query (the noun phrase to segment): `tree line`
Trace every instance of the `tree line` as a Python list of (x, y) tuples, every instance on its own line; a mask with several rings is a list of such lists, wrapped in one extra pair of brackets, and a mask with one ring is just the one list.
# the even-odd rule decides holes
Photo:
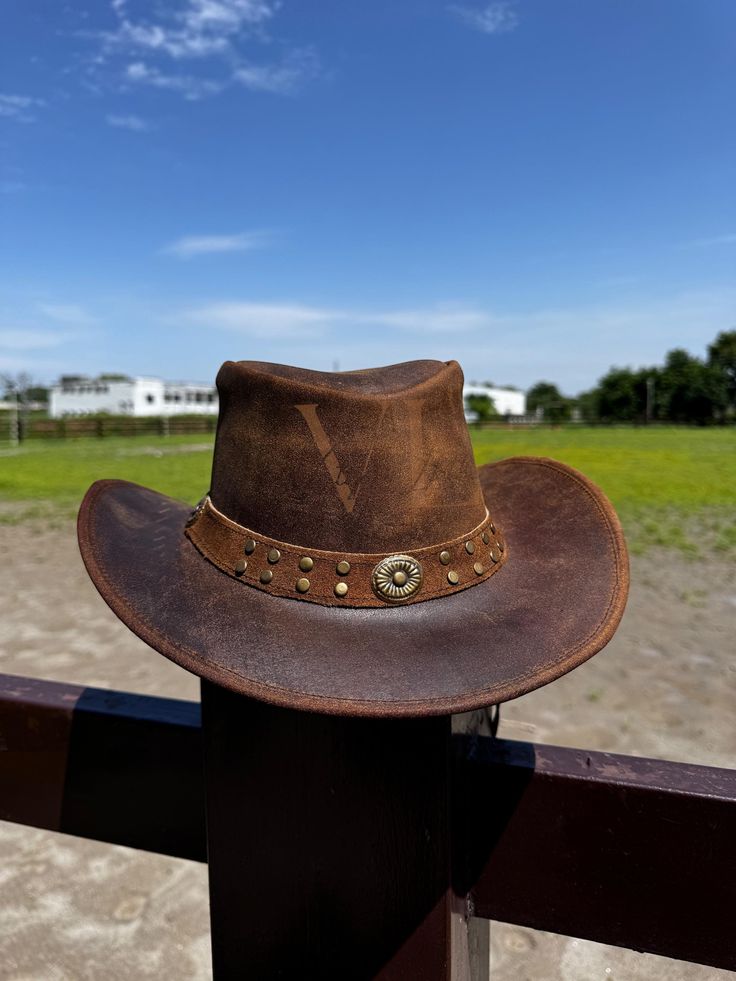
[(736, 422), (736, 329), (720, 333), (708, 347), (706, 358), (701, 359), (680, 348), (668, 351), (663, 365), (636, 369), (613, 367), (600, 379), (595, 387), (574, 398), (564, 396), (553, 382), (540, 381), (527, 391), (527, 412), (545, 422), (560, 423), (574, 420), (591, 423), (635, 423), (660, 422), (704, 425)]

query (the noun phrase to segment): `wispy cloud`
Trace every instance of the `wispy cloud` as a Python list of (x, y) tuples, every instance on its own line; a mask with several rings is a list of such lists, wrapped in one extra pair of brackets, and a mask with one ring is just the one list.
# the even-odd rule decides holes
[(244, 65), (235, 70), (233, 77), (236, 82), (251, 90), (282, 94), (292, 93), (305, 81), (317, 75), (319, 68), (319, 63), (316, 55), (312, 49), (302, 48), (288, 53), (280, 63), (268, 64), (252, 64)]
[(518, 26), (519, 20), (514, 4), (508, 2), (493, 2), (482, 8), (477, 8), (457, 5), (453, 5), (447, 8), (469, 27), (486, 34), (493, 35), (512, 32)]
[[(133, 331), (157, 333), (165, 326), (168, 339), (175, 339), (182, 354), (176, 374), (191, 377), (212, 376), (223, 359), (245, 357), (331, 371), (336, 361), (345, 370), (422, 358), (459, 359), (467, 378), (487, 379), (526, 387), (542, 378), (551, 378), (570, 394), (590, 388), (612, 365), (644, 365), (662, 363), (666, 351), (679, 346), (701, 356), (718, 332), (732, 327), (736, 288), (727, 286), (697, 291), (670, 292), (646, 298), (619, 293), (613, 299), (581, 304), (572, 301), (556, 306), (518, 304), (512, 308), (471, 301), (396, 303), (375, 300), (375, 304), (310, 300), (301, 302), (288, 294), (261, 299), (246, 295), (211, 295), (201, 301), (164, 300), (131, 305), (124, 297), (92, 298), (80, 305), (46, 302), (58, 319), (46, 319), (35, 294), (18, 309), (5, 308), (0, 316), (0, 369), (29, 371), (48, 380), (60, 372), (97, 371), (106, 365), (111, 369), (168, 376), (167, 343), (158, 352), (146, 349), (146, 362), (137, 362)], [(79, 312), (101, 311), (97, 326), (79, 323)], [(110, 328), (103, 334), (102, 321)]]
[[(468, 378), (490, 378), (499, 383), (512, 383), (526, 387), (543, 377), (551, 377), (570, 394), (589, 388), (614, 364), (643, 365), (661, 363), (667, 350), (679, 346), (700, 354), (719, 331), (732, 325), (736, 290), (716, 289), (710, 291), (684, 292), (655, 299), (509, 311), (466, 305), (431, 304), (371, 311), (354, 305), (343, 308), (288, 302), (258, 303), (234, 301), (208, 303), (174, 312), (165, 319), (175, 329), (187, 324), (207, 334), (224, 358), (240, 356), (244, 346), (247, 356), (328, 370), (336, 360), (345, 368), (361, 368), (419, 358), (459, 359)], [(215, 340), (213, 333), (220, 330), (227, 340)]]
[(179, 10), (161, 7), (151, 20), (137, 20), (129, 16), (127, 0), (112, 0), (112, 7), (118, 22), (115, 29), (102, 35), (108, 49), (118, 48), (164, 53), (174, 59), (199, 58), (233, 53), (235, 43), (245, 35), (251, 34), (274, 16), (279, 4), (268, 0), (187, 0)]
[(38, 311), (49, 319), (59, 323), (80, 326), (88, 326), (98, 323), (97, 318), (80, 306), (76, 304), (70, 304), (40, 303), (38, 306)]
[(30, 371), (39, 377), (48, 379), (62, 371), (74, 371), (83, 370), (82, 366), (100, 336), (100, 321), (79, 305), (31, 302), (15, 313), (5, 309), (0, 322), (0, 371)]
[(487, 312), (476, 308), (450, 305), (440, 305), (433, 307), (402, 310), (371, 314), (358, 314), (354, 315), (360, 322), (377, 324), (412, 332), (446, 334), (464, 333), (491, 326), (494, 318)]
[(45, 106), (45, 100), (26, 95), (0, 93), (0, 117), (12, 119), (18, 122), (32, 123), (36, 118), (34, 110)]
[(232, 301), (215, 303), (193, 308), (183, 312), (174, 319), (206, 327), (223, 329), (252, 337), (315, 337), (324, 335), (330, 328), (338, 327), (342, 330), (382, 327), (408, 333), (439, 334), (449, 335), (471, 331), (490, 326), (493, 322), (491, 315), (483, 311), (468, 307), (440, 305), (434, 307), (381, 311), (316, 307), (297, 303), (257, 303)]
[(136, 115), (131, 114), (125, 115), (121, 115), (107, 114), (106, 121), (111, 127), (126, 129), (135, 132), (141, 133), (150, 131), (155, 127), (146, 120)]
[(626, 274), (616, 275), (608, 276), (594, 282), (593, 285), (598, 288), (611, 289), (632, 286), (641, 282), (641, 277), (636, 275)]
[(57, 347), (68, 341), (72, 335), (47, 330), (28, 328), (0, 328), (0, 350), (26, 351), (47, 349)]
[[(145, 15), (133, 16), (128, 0), (112, 0), (111, 6), (115, 22), (113, 29), (86, 34), (98, 41), (98, 47), (89, 69), (98, 81), (111, 73), (121, 86), (148, 86), (177, 93), (191, 102), (214, 95), (235, 84), (256, 91), (281, 94), (291, 93), (304, 81), (315, 76), (319, 68), (317, 56), (312, 49), (277, 44), (267, 30), (281, 6), (281, 0), (186, 0), (175, 7), (171, 5), (147, 6)], [(254, 57), (254, 48), (270, 57)]]
[(296, 304), (272, 304), (241, 302), (234, 301), (208, 304), (185, 311), (176, 318), (198, 326), (227, 330), (255, 338), (317, 337), (324, 333), (327, 326), (341, 316), (337, 311)]
[(213, 235), (185, 236), (165, 246), (160, 252), (171, 255), (186, 259), (201, 255), (249, 251), (267, 247), (272, 237), (270, 233), (262, 231), (252, 231), (243, 233), (224, 235)]
[(178, 93), (189, 101), (196, 101), (204, 97), (216, 94), (222, 91), (228, 83), (224, 80), (220, 80), (189, 74), (163, 72), (155, 66), (151, 66), (141, 61), (136, 61), (128, 65), (125, 71), (125, 78), (132, 83), (149, 86)]
[(28, 187), (24, 182), (16, 180), (2, 180), (0, 183), (0, 193), (5, 194), (13, 194), (18, 193), (26, 189)]
[(736, 244), (736, 232), (732, 233), (727, 233), (715, 236), (698, 239), (686, 243), (687, 247), (700, 248), (706, 248), (710, 247)]
[(21, 350), (6, 355), (0, 347), (0, 372), (9, 374), (30, 373), (31, 377), (39, 381), (49, 382), (63, 373), (78, 370), (77, 364), (68, 362), (63, 348), (41, 354), (41, 349)]

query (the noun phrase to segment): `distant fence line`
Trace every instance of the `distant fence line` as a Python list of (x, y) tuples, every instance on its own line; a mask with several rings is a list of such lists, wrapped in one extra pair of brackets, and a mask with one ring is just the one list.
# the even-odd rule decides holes
[[(217, 415), (192, 415), (139, 417), (106, 415), (90, 417), (71, 417), (55, 419), (45, 418), (34, 418), (19, 420), (18, 435), (22, 441), (35, 439), (96, 438), (123, 436), (156, 436), (214, 434), (217, 423)], [(0, 422), (0, 439), (12, 439), (11, 420), (7, 419)]]
[[(210, 435), (216, 433), (217, 415), (152, 416), (148, 417), (118, 416), (114, 415), (74, 417), (55, 419), (35, 416), (17, 421), (17, 435), (9, 413), (0, 413), (0, 442), (15, 442), (19, 436), (20, 441), (47, 439), (193, 435)], [(641, 423), (604, 423), (599, 421), (575, 420), (553, 423), (542, 420), (514, 418), (472, 422), (468, 424), (471, 431), (484, 430), (576, 429), (594, 426), (606, 429), (619, 428), (640, 429)], [(655, 421), (648, 424), (645, 428), (701, 428), (688, 424), (680, 424)]]

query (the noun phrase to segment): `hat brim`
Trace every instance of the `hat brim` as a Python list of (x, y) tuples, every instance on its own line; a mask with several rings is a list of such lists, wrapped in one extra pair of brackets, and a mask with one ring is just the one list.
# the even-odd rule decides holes
[(268, 595), (229, 577), (208, 562), (182, 533), (192, 507), (138, 485), (120, 480), (99, 481), (90, 488), (79, 511), (78, 532), (81, 554), (92, 581), (113, 611), (133, 632), (161, 654), (203, 678), (250, 697), (278, 705), (329, 714), (405, 717), (463, 712), (513, 699), (558, 678), (599, 651), (613, 635), (624, 610), (629, 584), (628, 556), (619, 521), (607, 497), (582, 474), (557, 461), (533, 457), (517, 457), (480, 467), (479, 474), (486, 501), (508, 544), (509, 560), (491, 578), (457, 594), (407, 606), (382, 609), (332, 608)]

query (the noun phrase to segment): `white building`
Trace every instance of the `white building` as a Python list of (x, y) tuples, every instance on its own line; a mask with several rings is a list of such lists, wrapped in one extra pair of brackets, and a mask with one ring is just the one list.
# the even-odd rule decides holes
[[(145, 416), (167, 416), (185, 414), (217, 414), (219, 408), (216, 388), (210, 385), (185, 382), (166, 382), (157, 378), (149, 377), (92, 379), (84, 376), (63, 376), (57, 385), (50, 389), (49, 413), (52, 418), (98, 414)], [(466, 384), (463, 389), (466, 419), (473, 422), (476, 416), (467, 406), (468, 395), (489, 396), (500, 416), (520, 419), (526, 415), (526, 397), (524, 392)]]
[(115, 415), (150, 416), (166, 416), (184, 414), (207, 414), (216, 415), (218, 411), (218, 398), (216, 389), (210, 385), (181, 382), (166, 382), (160, 379), (148, 377), (91, 379), (83, 376), (65, 376), (50, 390), (49, 413), (52, 418), (104, 413)]
[(497, 412), (503, 417), (522, 418), (526, 416), (526, 394), (521, 391), (502, 389), (491, 387), (475, 385), (464, 385), (463, 390), (463, 397), (465, 408), (466, 419), (473, 422), (477, 418), (475, 413), (467, 408), (467, 396), (485, 396), (491, 399)]

